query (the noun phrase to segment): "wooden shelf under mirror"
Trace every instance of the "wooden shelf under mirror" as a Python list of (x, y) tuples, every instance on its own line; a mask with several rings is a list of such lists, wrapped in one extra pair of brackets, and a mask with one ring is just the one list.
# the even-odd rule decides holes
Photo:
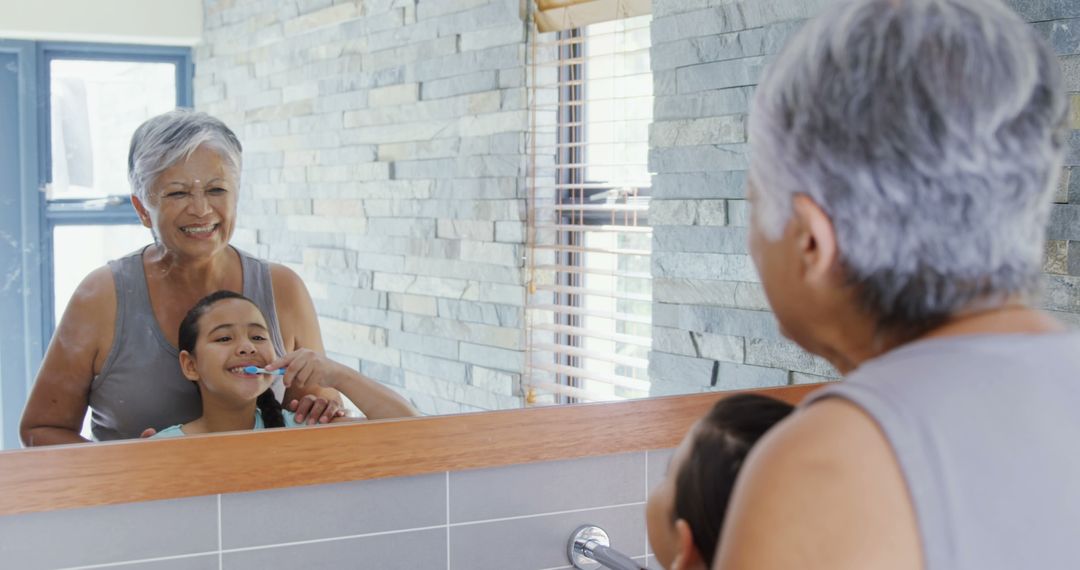
[[(718, 392), (613, 403), (560, 406), (289, 429), (194, 436), (172, 439), (114, 442), (37, 448), (0, 453), (0, 484), (7, 492), (0, 497), (0, 515), (290, 487), (481, 468), (675, 447), (695, 420), (703, 415), (717, 400), (737, 392)], [(819, 385), (801, 385), (757, 391), (795, 404)]]

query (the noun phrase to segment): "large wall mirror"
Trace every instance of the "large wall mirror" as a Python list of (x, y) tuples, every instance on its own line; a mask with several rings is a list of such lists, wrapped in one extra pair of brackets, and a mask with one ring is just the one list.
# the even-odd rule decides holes
[[(1, 217), (4, 242), (2, 422), (4, 449), (19, 447), (19, 417), (46, 345), (75, 287), (90, 270), (153, 241), (132, 208), (126, 169), (130, 135), (144, 119), (177, 106), (190, 106), (221, 119), (244, 145), (233, 246), (297, 273), (313, 300), (327, 356), (395, 390), (422, 414), (435, 415), (812, 383), (836, 379), (832, 367), (784, 340), (768, 307), (746, 247), (745, 120), (753, 85), (767, 60), (815, 9), (812, 3), (789, 14), (752, 13), (749, 21), (690, 22), (664, 16), (663, 2), (613, 1), (614, 10), (576, 10), (571, 2), (474, 1), (237, 3), (212, 1), (199, 3), (202, 35), (192, 47), (137, 45), (0, 40), (0, 163), (0, 190), (19, 204)], [(1073, 323), (1071, 228), (1058, 225), (1046, 250), (1047, 308)], [(1068, 203), (1070, 178), (1064, 175), (1056, 201)]]

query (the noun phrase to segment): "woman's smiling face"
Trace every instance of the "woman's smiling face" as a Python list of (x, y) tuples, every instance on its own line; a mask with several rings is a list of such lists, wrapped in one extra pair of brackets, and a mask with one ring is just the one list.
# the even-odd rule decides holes
[(244, 373), (243, 368), (247, 366), (264, 366), (275, 358), (269, 332), (261, 311), (253, 304), (245, 299), (228, 298), (214, 303), (198, 320), (199, 333), (196, 341), (194, 355), (183, 350), (180, 357), (182, 370), (189, 380), (200, 382), (204, 395), (210, 395), (226, 403), (238, 405), (252, 402), (269, 387), (273, 380), (270, 375)]
[(237, 202), (236, 176), (221, 154), (212, 148), (205, 145), (199, 147), (187, 158), (162, 171), (149, 190), (148, 204), (143, 204), (139, 212), (143, 224), (153, 229), (157, 238), (168, 250), (186, 257), (205, 258), (222, 250), (228, 243), (234, 228)]

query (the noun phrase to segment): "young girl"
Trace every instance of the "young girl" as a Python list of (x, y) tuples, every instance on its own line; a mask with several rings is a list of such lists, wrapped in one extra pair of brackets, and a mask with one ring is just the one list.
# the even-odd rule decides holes
[[(179, 328), (180, 365), (184, 376), (198, 386), (202, 399), (203, 415), (194, 421), (160, 430), (153, 438), (228, 431), (301, 426), (295, 421), (293, 412), (283, 409), (270, 389), (275, 376), (268, 374), (249, 374), (244, 369), (250, 365), (270, 370), (287, 368), (283, 380), (286, 386), (296, 384), (301, 387), (311, 383), (338, 390), (356, 404), (368, 419), (414, 416), (416, 411), (393, 391), (313, 351), (302, 349), (276, 360), (265, 318), (259, 308), (244, 296), (228, 291), (218, 291), (202, 299), (187, 313)], [(347, 418), (336, 418), (332, 421), (351, 421)]]
[(787, 416), (794, 408), (785, 402), (754, 394), (740, 394), (723, 399), (689, 431), (672, 457), (664, 481), (650, 494), (647, 506), (647, 527), (649, 541), (658, 562), (669, 570), (708, 570), (712, 565), (728, 502), (739, 471), (750, 449), (769, 429)]

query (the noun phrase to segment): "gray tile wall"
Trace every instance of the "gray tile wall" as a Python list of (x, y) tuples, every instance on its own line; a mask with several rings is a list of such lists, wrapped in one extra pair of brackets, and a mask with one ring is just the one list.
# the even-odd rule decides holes
[(571, 530), (585, 523), (598, 524), (609, 533), (614, 547), (646, 565), (648, 553), (643, 507), (649, 490), (663, 475), (671, 450), (661, 450), (420, 476), (345, 483), (0, 517), (0, 560), (5, 568), (29, 569), (122, 568), (128, 570), (198, 570), (294, 568), (339, 568), (483, 570), (487, 569), (548, 570), (569, 568), (564, 549)]

